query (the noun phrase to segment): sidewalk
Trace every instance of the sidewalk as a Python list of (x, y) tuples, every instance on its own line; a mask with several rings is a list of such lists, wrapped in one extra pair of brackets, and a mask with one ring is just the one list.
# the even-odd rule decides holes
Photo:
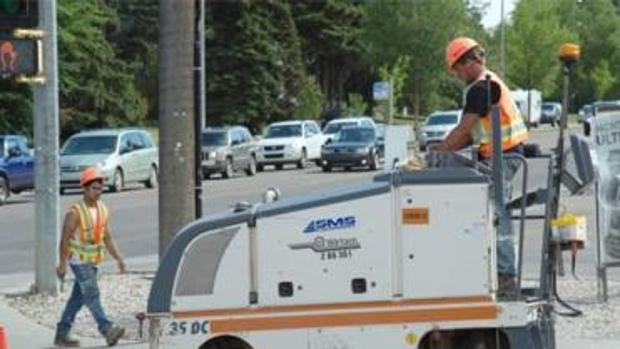
[[(31, 319), (23, 315), (8, 305), (9, 297), (28, 292), (34, 279), (34, 273), (21, 273), (0, 275), (0, 323), (5, 329), (8, 341), (8, 349), (49, 349), (56, 348), (53, 344), (54, 330), (48, 327), (40, 325)], [(157, 263), (157, 256), (148, 256), (127, 260), (128, 269), (135, 271), (155, 270)], [(108, 348), (103, 338), (76, 337), (81, 341), (81, 348), (101, 349)], [(148, 343), (139, 343), (122, 339), (115, 347), (133, 349), (148, 349)], [(102, 272), (114, 269), (114, 264), (107, 262), (102, 265)], [(60, 314), (53, 314), (54, 318)]]

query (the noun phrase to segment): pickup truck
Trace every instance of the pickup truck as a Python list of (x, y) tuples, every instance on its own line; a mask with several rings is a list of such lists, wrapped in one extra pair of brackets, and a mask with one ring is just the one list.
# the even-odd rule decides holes
[(4, 204), (7, 200), (11, 193), (17, 193), (34, 188), (34, 159), (31, 153), (31, 149), (27, 145), (27, 137), (20, 135), (4, 135), (0, 134), (0, 205)]

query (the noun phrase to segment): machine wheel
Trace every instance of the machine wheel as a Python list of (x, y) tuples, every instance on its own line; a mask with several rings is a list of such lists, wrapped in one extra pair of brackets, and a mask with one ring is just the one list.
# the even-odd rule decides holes
[(226, 161), (225, 170), (221, 173), (223, 178), (225, 178), (227, 179), (232, 177), (233, 175), (233, 163), (231, 158), (227, 158)]
[(301, 150), (303, 151), (302, 152), (300, 160), (297, 163), (297, 167), (298, 169), (302, 169), (306, 167), (307, 153), (305, 148)]
[(158, 173), (156, 165), (152, 165), (150, 171), (149, 177), (144, 183), (147, 188), (156, 188), (158, 184)]
[(245, 171), (248, 176), (253, 176), (256, 174), (257, 170), (256, 160), (254, 156), (252, 155), (251, 154), (250, 159), (248, 166)]
[(7, 180), (2, 176), (0, 176), (0, 205), (1, 205), (5, 204), (9, 197), (10, 193)]
[(110, 191), (115, 192), (119, 192), (123, 190), (124, 186), (124, 179), (123, 174), (120, 168), (116, 170), (114, 174), (113, 181), (110, 187)]

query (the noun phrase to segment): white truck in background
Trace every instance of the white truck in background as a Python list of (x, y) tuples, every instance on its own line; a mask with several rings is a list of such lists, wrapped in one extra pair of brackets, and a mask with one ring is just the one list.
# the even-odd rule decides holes
[(533, 89), (529, 90), (518, 89), (512, 91), (512, 96), (528, 126), (538, 127), (540, 123), (542, 114), (542, 93), (538, 90)]

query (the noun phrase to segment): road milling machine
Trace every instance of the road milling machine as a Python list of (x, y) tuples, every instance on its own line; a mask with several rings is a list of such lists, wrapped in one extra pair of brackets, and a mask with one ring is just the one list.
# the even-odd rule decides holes
[[(301, 197), (254, 204), (229, 212), (201, 218), (180, 230), (163, 257), (153, 282), (146, 313), (150, 348), (241, 349), (434, 349), (555, 349), (554, 316), (562, 302), (556, 291), (556, 277), (564, 243), (552, 238), (551, 220), (557, 217), (561, 182), (573, 193), (577, 193), (592, 182), (594, 177), (587, 139), (577, 135), (570, 135), (570, 152), (564, 153), (565, 113), (557, 147), (550, 154), (528, 150), (525, 154), (544, 162), (548, 176), (544, 186), (528, 190), (529, 158), (512, 155), (521, 164), (522, 188), (512, 201), (504, 199), (501, 144), (494, 144), (493, 163), (488, 167), (462, 154), (431, 155), (425, 168), (418, 170), (397, 167), (366, 182)], [(500, 205), (507, 206), (513, 214), (509, 217), (519, 228), (515, 237), (523, 242), (526, 220), (543, 220), (539, 275), (531, 285), (523, 286), (519, 261), (517, 293), (505, 296), (498, 294), (497, 259), (497, 231), (501, 217), (496, 214)], [(576, 170), (571, 173), (562, 166), (567, 157), (574, 161)], [(534, 206), (542, 208), (543, 214), (533, 214), (527, 209)], [(523, 243), (518, 243), (518, 261), (523, 255)], [(494, 122), (494, 131), (498, 133), (499, 123)]]

